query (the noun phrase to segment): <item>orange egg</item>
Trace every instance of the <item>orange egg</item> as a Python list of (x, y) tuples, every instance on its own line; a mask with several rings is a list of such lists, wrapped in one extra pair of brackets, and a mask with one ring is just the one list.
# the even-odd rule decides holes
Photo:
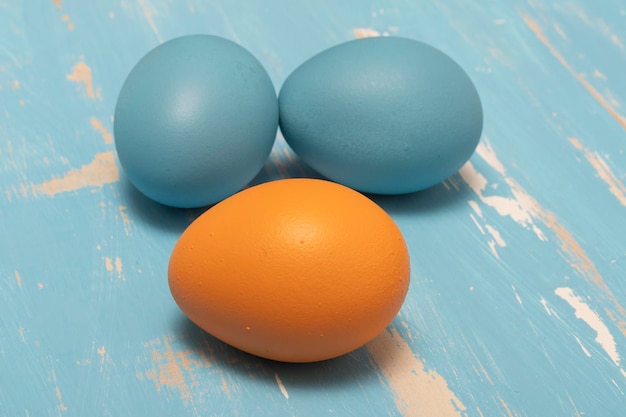
[(279, 361), (308, 362), (330, 359), (358, 348), (377, 336), (396, 316), (407, 294), (410, 276), (409, 255), (402, 234), (390, 216), (371, 200), (350, 188), (327, 181), (311, 179), (285, 179), (254, 186), (223, 200), (196, 219), (182, 235), (174, 248), (169, 265), (169, 283), (172, 295), (183, 312), (196, 324), (217, 338), (248, 353)]

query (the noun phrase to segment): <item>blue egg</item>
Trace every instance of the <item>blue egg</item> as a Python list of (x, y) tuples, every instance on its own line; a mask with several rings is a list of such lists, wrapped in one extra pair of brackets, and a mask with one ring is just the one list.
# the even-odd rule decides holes
[(456, 172), (470, 157), (476, 149), (482, 132), (483, 116), (480, 98), (470, 78), (456, 62), (438, 49), (418, 41), (399, 37), (379, 37), (350, 41), (323, 51), (298, 67), (286, 80), (279, 94), (280, 128), (287, 142), (300, 157), (314, 169), (330, 179), (361, 191), (379, 194), (404, 194), (424, 189), (440, 182)]
[(223, 38), (206, 35), (192, 35), (174, 39), (157, 46), (141, 59), (131, 71), (123, 85), (117, 101), (114, 119), (115, 144), (120, 162), (130, 182), (145, 195), (163, 204), (178, 207), (196, 207), (209, 205), (219, 201), (242, 189), (260, 171), (268, 157), (274, 142), (278, 125), (278, 106), (275, 88), (267, 73), (259, 61), (243, 47)]

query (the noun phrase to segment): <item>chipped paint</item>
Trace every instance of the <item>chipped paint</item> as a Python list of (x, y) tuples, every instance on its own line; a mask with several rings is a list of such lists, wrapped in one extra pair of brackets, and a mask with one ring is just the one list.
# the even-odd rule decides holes
[(426, 370), (424, 365), (418, 356), (411, 350), (410, 346), (394, 328), (385, 331), (371, 342), (367, 344), (367, 349), (384, 376), (393, 392), (397, 408), (404, 417), (420, 417), (424, 416), (453, 417), (463, 416), (466, 408), (449, 387), (447, 381), (434, 370)]
[[(487, 8), (477, 2), (397, 2), (382, 0), (374, 6), (332, 2), (244, 5), (245, 1), (172, 3), (154, 0), (121, 0), (94, 8), (60, 0), (52, 0), (32, 10), (16, 1), (0, 0), (0, 100), (4, 100), (0, 135), (0, 207), (3, 234), (0, 290), (5, 340), (0, 345), (0, 366), (12, 382), (1, 387), (2, 416), (109, 415), (124, 410), (130, 415), (300, 415), (359, 415), (566, 416), (620, 415), (625, 394), (626, 317), (622, 276), (626, 276), (625, 224), (620, 223), (626, 181), (620, 116), (626, 116), (625, 87), (619, 76), (626, 33), (620, 25), (626, 15), (626, 6), (613, 7), (577, 0), (550, 3), (533, 0)], [(349, 38), (395, 34), (416, 37), (440, 47), (467, 70), (479, 89), (485, 112), (485, 131), (467, 174), (473, 189), (457, 174), (430, 190), (409, 196), (376, 197), (403, 230), (415, 265), (413, 287), (393, 332), (387, 332), (374, 361), (375, 343), (347, 357), (318, 364), (292, 366), (267, 362), (224, 346), (186, 322), (167, 292), (166, 261), (176, 237), (199, 212), (161, 207), (133, 195), (113, 171), (96, 179), (55, 183), (54, 199), (37, 186), (89, 167), (98, 152), (111, 151), (109, 162), (116, 163), (112, 112), (124, 69), (153, 45), (194, 28), (208, 28), (247, 47), (272, 70), (275, 83), (285, 79), (277, 70), (302, 60), (293, 44), (314, 52)], [(615, 341), (620, 368), (595, 339), (598, 333), (575, 315), (575, 308), (553, 292), (558, 287), (569, 287), (600, 319)], [(279, 139), (261, 179), (316, 175)], [(536, 22), (557, 57), (520, 17), (520, 9)], [(119, 320), (136, 315), (144, 324), (118, 327)], [(578, 5), (587, 20), (582, 22), (571, 10)], [(66, 318), (79, 311), (69, 333)]]
[(502, 175), (505, 175), (505, 168), (503, 164), (499, 159), (494, 150), (489, 139), (485, 135), (479, 143), (476, 149), (476, 153), (495, 170)]
[(575, 416), (573, 417), (583, 417), (583, 415), (578, 409), (573, 399), (568, 394), (568, 399), (575, 413)]
[(463, 179), (483, 203), (495, 209), (500, 216), (510, 218), (522, 226), (533, 231), (541, 241), (548, 241), (543, 231), (536, 223), (540, 222), (552, 231), (560, 242), (560, 254), (579, 275), (598, 288), (614, 306), (614, 310), (607, 308), (607, 314), (618, 326), (623, 334), (626, 335), (626, 311), (606, 283), (598, 270), (571, 232), (561, 224), (555, 214), (545, 209), (512, 178), (506, 175), (506, 171), (501, 163), (495, 163), (496, 159), (494, 150), (481, 153), (487, 156), (485, 161), (497, 171), (503, 175), (503, 180), (513, 197), (505, 197), (501, 195), (485, 195), (488, 183), (487, 179), (475, 169), (471, 162), (466, 163), (459, 172)]
[(496, 258), (500, 258), (496, 248), (497, 247), (503, 248), (507, 246), (505, 241), (502, 238), (498, 230), (494, 227), (486, 223), (485, 228), (488, 231), (492, 238), (488, 242), (489, 247)]
[(67, 80), (77, 83), (82, 84), (84, 88), (87, 95), (91, 100), (102, 99), (99, 91), (94, 90), (93, 77), (91, 68), (83, 61), (80, 61), (72, 67), (71, 73), (66, 76)]
[(354, 28), (353, 30), (353, 34), (355, 38), (360, 39), (370, 37), (377, 37), (382, 35), (376, 30), (369, 28)]
[(121, 259), (118, 257), (116, 257), (115, 260), (115, 270), (118, 278), (121, 279), (125, 279), (122, 273), (123, 267)]
[(538, 23), (528, 15), (524, 14), (522, 18), (527, 27), (534, 33), (537, 38), (548, 50), (564, 69), (572, 75), (591, 95), (609, 114), (610, 116), (620, 124), (623, 129), (626, 129), (626, 117), (617, 112), (617, 111), (597, 89), (586, 79), (584, 75), (577, 72), (563, 56), (553, 45), (549, 40)]
[(626, 207), (626, 187), (612, 171), (606, 162), (597, 152), (593, 152), (583, 146), (581, 142), (576, 138), (570, 138), (569, 141), (576, 149), (580, 150), (584, 153), (585, 157), (589, 163), (594, 169), (599, 178), (607, 184), (609, 191), (618, 201), (622, 206)]
[(136, 0), (142, 12), (144, 17), (153, 33), (156, 37), (160, 44), (163, 42), (157, 26), (153, 18), (154, 10), (147, 4), (145, 0)]
[(478, 203), (474, 200), (469, 200), (468, 203), (472, 209), (479, 217), (483, 217), (482, 211)]
[(602, 291), (617, 311), (614, 313), (611, 308), (607, 308), (607, 313), (612, 320), (617, 324), (623, 334), (626, 335), (626, 326), (623, 320), (617, 317), (626, 317), (626, 311), (620, 303), (606, 283), (598, 270), (586, 253), (571, 233), (564, 226), (559, 223), (554, 214), (547, 212), (542, 213), (543, 220), (556, 234), (561, 242), (561, 250), (573, 269), (577, 271), (583, 278), (590, 282)]
[(555, 290), (555, 294), (568, 303), (574, 310), (575, 316), (583, 321), (592, 329), (596, 332), (596, 336), (595, 340), (604, 350), (616, 366), (620, 366), (620, 357), (618, 353), (615, 340), (609, 329), (603, 322), (600, 317), (581, 297), (577, 296), (571, 288), (567, 287), (560, 287)]
[(563, 39), (566, 40), (567, 38), (567, 36), (562, 27), (556, 23), (553, 24), (554, 29), (559, 36)]
[(23, 326), (20, 326), (18, 329), (19, 336), (22, 343), (26, 343), (25, 334), (25, 330)]
[(112, 272), (114, 268), (112, 259), (109, 257), (105, 257), (105, 267), (108, 272)]
[(477, 228), (482, 235), (485, 235), (485, 232), (482, 226), (473, 214), (470, 214), (470, 217)]
[(59, 403), (58, 406), (60, 410), (64, 412), (65, 411), (68, 409), (63, 400), (62, 394), (60, 390), (59, 386), (55, 386), (55, 394), (57, 398)]
[(123, 266), (121, 258), (117, 257), (114, 259), (110, 257), (105, 257), (104, 259), (105, 263), (105, 267), (108, 272), (115, 272), (118, 278), (124, 280), (125, 278), (123, 274)]
[(550, 307), (546, 299), (542, 297), (540, 299), (540, 303), (544, 308), (547, 314), (550, 316), (554, 315), (555, 317), (559, 317), (558, 316), (554, 310)]
[(578, 344), (583, 352), (587, 357), (591, 357), (592, 356), (590, 352), (588, 350), (583, 344), (580, 339), (576, 336), (574, 336), (575, 339)]
[(483, 203), (495, 209), (501, 217), (509, 217), (517, 223), (534, 232), (540, 240), (546, 240), (545, 234), (535, 223), (534, 215), (537, 210), (535, 201), (526, 193), (511, 179), (505, 178), (506, 183), (509, 185), (512, 192), (512, 197), (506, 197), (499, 195), (485, 195), (488, 183), (487, 179), (475, 169), (472, 163), (468, 162), (463, 166), (459, 172), (463, 179), (479, 198)]
[(505, 399), (500, 398), (499, 400), (501, 405), (506, 413), (506, 416), (509, 417), (518, 417), (519, 415), (517, 413), (513, 414), (510, 409), (508, 405), (504, 400)]
[(605, 74), (604, 74), (600, 71), (598, 69), (594, 69), (594, 71), (592, 75), (595, 79), (596, 78), (604, 80), (607, 80), (607, 78)]
[(104, 143), (109, 145), (113, 143), (113, 136), (106, 128), (100, 120), (94, 117), (90, 117), (90, 123), (94, 130), (98, 132), (101, 136), (104, 141)]
[(106, 358), (106, 349), (104, 345), (103, 345), (97, 349), (97, 354), (101, 357), (100, 368), (100, 372), (103, 372)]
[(101, 188), (105, 185), (119, 181), (119, 172), (113, 151), (99, 153), (95, 155), (93, 161), (86, 165), (79, 168), (70, 170), (68, 173), (61, 177), (49, 180), (37, 185), (33, 185), (32, 188), (35, 195), (46, 195), (54, 198), (57, 194), (80, 190), (86, 188)]
[(127, 212), (127, 207), (123, 205), (118, 205), (118, 210), (123, 223), (124, 231), (126, 236), (130, 236), (131, 234), (131, 230), (132, 222), (131, 222)]
[(613, 33), (610, 37), (612, 43), (619, 47), (620, 49), (624, 49), (624, 45), (621, 41), (618, 35), (614, 34)]
[(522, 301), (521, 297), (517, 291), (516, 287), (513, 285), (512, 284), (512, 289), (515, 295), (515, 297), (519, 305), (523, 305), (523, 301)]
[(278, 375), (279, 374), (274, 374), (275, 380), (278, 386), (281, 393), (285, 398), (285, 399), (289, 399), (289, 395), (282, 381)]
[(202, 349), (190, 350), (192, 349), (175, 350), (172, 343), (177, 340), (172, 336), (165, 336), (146, 343), (145, 347), (150, 348), (151, 367), (137, 376), (141, 379), (147, 379), (153, 382), (156, 390), (160, 393), (163, 388), (174, 389), (178, 392), (183, 404), (187, 405), (192, 399), (192, 390), (201, 389), (195, 373), (206, 368), (211, 368), (213, 372), (219, 372), (223, 391), (230, 396), (230, 389), (224, 377), (218, 369), (214, 367), (215, 358), (213, 356), (212, 350), (205, 341), (206, 351)]
[(71, 22), (70, 17), (68, 14), (63, 14), (61, 17), (62, 20), (67, 23), (67, 29), (71, 31), (75, 29), (75, 26), (73, 22)]
[[(589, 27), (594, 29), (607, 38), (615, 45), (619, 47), (620, 49), (623, 48), (623, 44), (619, 41), (619, 37), (613, 33), (612, 29), (603, 18), (593, 18), (589, 17), (582, 7), (578, 6), (573, 3), (568, 3), (567, 6), (583, 23)], [(624, 10), (621, 10), (619, 14), (624, 15)]]

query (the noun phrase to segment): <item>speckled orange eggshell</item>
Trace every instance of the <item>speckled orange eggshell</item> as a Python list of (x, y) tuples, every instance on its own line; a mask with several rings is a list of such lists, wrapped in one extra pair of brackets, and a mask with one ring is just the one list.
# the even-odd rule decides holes
[(287, 179), (267, 183), (244, 190), (215, 205), (192, 223), (176, 244), (169, 263), (169, 283), (172, 295), (183, 312), (196, 324), (217, 338), (248, 353), (275, 360), (291, 362), (310, 362), (333, 358), (357, 349), (378, 335), (396, 316), (408, 291), (410, 275), (409, 255), (402, 234), (390, 216), (371, 200), (350, 188), (328, 181), (312, 179)]

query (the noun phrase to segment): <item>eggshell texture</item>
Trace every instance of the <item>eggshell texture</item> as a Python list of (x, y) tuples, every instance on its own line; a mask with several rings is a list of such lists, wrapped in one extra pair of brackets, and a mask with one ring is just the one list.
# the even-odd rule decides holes
[(269, 76), (256, 58), (241, 46), (222, 38), (206, 35), (192, 35), (174, 39), (157, 46), (139, 61), (129, 74), (120, 92), (115, 110), (114, 127), (115, 144), (120, 162), (128, 178), (135, 187), (149, 197), (163, 204), (179, 207), (194, 207), (212, 204), (242, 189), (261, 169), (269, 154), (275, 138), (278, 124), (278, 107), (276, 93)]
[(183, 312), (200, 327), (221, 340), (249, 353), (278, 361), (307, 362), (329, 359), (354, 350), (375, 337), (392, 321), (404, 301), (409, 285), (409, 256), (402, 234), (394, 222), (380, 207), (356, 191), (330, 181), (311, 179), (287, 179), (262, 184), (245, 190), (217, 204), (195, 220), (181, 236), (172, 253), (169, 265), (169, 284), (173, 297)]
[(382, 194), (402, 194), (416, 191), (432, 186), (453, 174), (469, 159), (479, 142), (483, 119), (481, 103), (472, 81), (459, 65), (441, 51), (419, 41), (395, 37), (379, 37), (350, 41), (323, 51), (300, 66), (286, 80), (279, 94), (280, 128), (287, 142), (304, 161), (326, 177), (361, 191)]

